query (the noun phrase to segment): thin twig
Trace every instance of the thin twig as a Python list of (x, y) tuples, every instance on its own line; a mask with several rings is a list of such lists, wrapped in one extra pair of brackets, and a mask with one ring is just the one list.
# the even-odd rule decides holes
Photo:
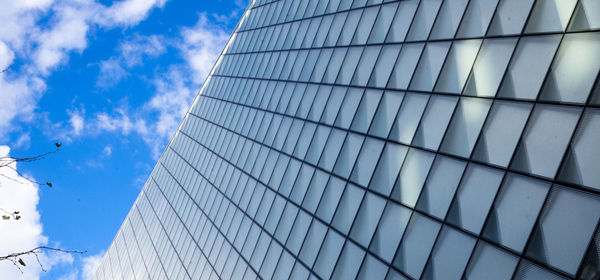
[(42, 271), (46, 271), (43, 266), (39, 258), (39, 254), (45, 251), (53, 251), (71, 254), (83, 254), (88, 251), (68, 250), (63, 249), (44, 246), (39, 246), (30, 250), (11, 254), (3, 256), (0, 256), (0, 262), (5, 260), (11, 261), (23, 274), (23, 272), (20, 266), (24, 266), (24, 262), (22, 261), (21, 257), (28, 255), (34, 255), (36, 259), (42, 270)]

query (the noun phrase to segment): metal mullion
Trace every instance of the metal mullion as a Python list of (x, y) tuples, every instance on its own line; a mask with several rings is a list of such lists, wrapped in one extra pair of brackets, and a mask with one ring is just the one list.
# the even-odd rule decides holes
[[(210, 181), (198, 170), (197, 170), (188, 162), (176, 151), (171, 148), (171, 149), (181, 160), (187, 164), (193, 169), (201, 176), (218, 192), (226, 199), (233, 204), (245, 215), (263, 232), (278, 243), (280, 243), (276, 238), (267, 231), (258, 223), (244, 211), (240, 207), (240, 206), (236, 204), (220, 190)], [(249, 178), (254, 180), (258, 182), (254, 177), (238, 167), (232, 164), (233, 166), (237, 168), (242, 172), (246, 174)], [(173, 176), (167, 168), (163, 164), (163, 166), (167, 171), (176, 181), (180, 187), (182, 187), (179, 183)], [(279, 244), (283, 248), (291, 254), (294, 255), (291, 251), (284, 246), (286, 245)], [(299, 262), (309, 270), (311, 269), (300, 260), (298, 259), (296, 260)], [(221, 159), (225, 162), (231, 164), (226, 159)], [(248, 267), (253, 267), (247, 261)], [(293, 201), (289, 200), (287, 201), (295, 204)], [(279, 194), (281, 197), (282, 195), (277, 192), (274, 193)], [(215, 154), (218, 158), (220, 156)], [(225, 238), (229, 243), (229, 240)], [(212, 222), (213, 224), (212, 220), (208, 219)], [(243, 258), (241, 254), (239, 255)], [(209, 149), (205, 147), (207, 150)], [(251, 270), (255, 271), (254, 269)], [(268, 188), (268, 186), (265, 187)]]
[[(474, 234), (459, 227), (449, 224), (444, 223), (444, 220), (440, 219), (436, 217), (432, 216), (425, 212), (417, 209), (414, 209), (407, 205), (403, 203), (390, 198), (385, 197), (381, 194), (371, 191), (371, 193), (377, 196), (381, 197), (385, 199), (390, 199), (396, 203), (410, 209), (415, 212), (428, 217), (440, 223), (451, 227), (456, 230), (475, 238), (479, 238)], [(565, 275), (564, 273), (556, 270), (543, 264), (536, 260), (523, 256), (525, 258), (531, 262), (547, 268), (560, 274)], [(329, 224), (321, 220), (320, 218), (310, 214), (309, 212), (305, 211), (315, 219), (319, 220), (325, 224)], [(352, 240), (354, 244), (368, 252), (368, 249), (364, 249), (364, 246), (357, 243)], [(323, 169), (306, 162), (300, 160), (301, 162), (319, 169)], [(344, 180), (346, 179), (338, 175), (332, 173), (331, 175)], [(368, 189), (359, 185), (355, 185), (355, 186), (364, 190), (369, 191)], [(491, 243), (493, 242), (483, 237), (479, 237), (481, 239), (487, 242)], [(382, 262), (387, 263), (384, 259), (383, 261), (379, 256), (373, 256)], [(335, 228), (331, 228), (341, 235), (346, 236)], [(193, 139), (193, 140), (202, 146), (205, 146)], [(296, 205), (297, 205), (294, 201), (288, 201)], [(209, 123), (213, 122), (203, 119), (205, 121)], [(248, 138), (249, 141), (255, 141), (253, 140)], [(253, 176), (249, 175), (249, 177), (254, 178)], [(246, 173), (246, 172), (240, 169), (242, 172)], [(218, 154), (217, 157), (221, 157)], [(187, 136), (184, 132), (183, 134)], [(277, 194), (282, 195), (277, 192)], [(217, 126), (219, 125), (213, 124)], [(294, 158), (294, 156), (290, 156)]]
[[(192, 240), (196, 245), (196, 246), (202, 254), (213, 271), (217, 274), (217, 271), (212, 263), (210, 262), (208, 257), (202, 249), (198, 243), (193, 237), (192, 233), (189, 230), (188, 225), (186, 225), (177, 212), (174, 207), (168, 199), (158, 183), (155, 179), (151, 177), (152, 180), (156, 186), (157, 189), (165, 199), (167, 203), (175, 215), (181, 223), (190, 236)], [(204, 212), (200, 207), (196, 204), (208, 220), (213, 224), (214, 228), (218, 230), (221, 235), (222, 235), (224, 240), (227, 240), (220, 230), (213, 222)], [(193, 201), (193, 199), (185, 189), (180, 185), (182, 191), (183, 191), (188, 195), (189, 199)], [(174, 180), (179, 183), (176, 179), (163, 165), (163, 167)], [(187, 267), (183, 266), (186, 271), (187, 273)], [(152, 210), (155, 211), (154, 207), (151, 206)], [(191, 280), (191, 276), (188, 273), (188, 275)], [(232, 246), (233, 250), (235, 248)], [(179, 255), (177, 253), (178, 257), (179, 259)], [(181, 263), (183, 263), (180, 258)], [(219, 277), (220, 279), (220, 274)]]
[[(409, 144), (404, 144), (391, 139), (386, 139), (382, 137), (369, 135), (361, 132), (352, 131), (348, 129), (346, 129), (323, 123), (319, 123), (311, 120), (307, 120), (299, 118), (294, 116), (289, 116), (281, 113), (275, 112), (271, 113), (276, 114), (286, 117), (312, 123), (318, 124), (332, 128), (336, 128), (343, 131), (350, 132), (364, 136), (368, 136), (377, 139), (382, 140), (386, 140), (393, 143), (400, 144), (404, 146), (412, 148), (435, 153), (441, 155), (464, 161), (465, 159), (456, 155), (444, 152), (431, 150), (431, 149), (420, 147)], [(545, 181), (547, 182), (554, 183), (554, 181), (545, 177), (538, 175), (525, 172), (517, 170), (507, 170), (513, 173), (527, 176)], [(600, 195), (600, 190), (590, 189), (576, 184), (570, 183), (566, 183), (562, 185), (564, 185), (571, 188), (583, 190), (587, 192), (595, 194)], [(470, 162), (475, 163), (503, 171), (508, 169), (497, 166), (481, 161), (476, 161), (474, 160)], [(266, 111), (249, 105), (239, 104), (238, 105), (247, 107), (251, 109)], [(192, 113), (191, 115), (195, 116), (202, 119), (206, 119)], [(237, 134), (247, 138), (248, 137), (236, 132)], [(206, 97), (209, 98), (219, 100), (213, 97)], [(230, 102), (232, 101), (220, 100), (225, 102)], [(331, 173), (330, 171), (326, 171), (327, 173)]]

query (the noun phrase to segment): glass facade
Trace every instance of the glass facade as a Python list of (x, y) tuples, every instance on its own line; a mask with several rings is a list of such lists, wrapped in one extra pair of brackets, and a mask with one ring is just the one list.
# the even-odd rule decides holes
[(548, 279), (599, 279), (600, 267), (600, 0), (278, 0), (256, 0), (250, 4), (210, 75), (157, 164), (97, 270), (95, 279)]

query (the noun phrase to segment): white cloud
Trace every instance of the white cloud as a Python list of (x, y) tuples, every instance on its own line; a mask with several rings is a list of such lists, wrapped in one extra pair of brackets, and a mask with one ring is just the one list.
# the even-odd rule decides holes
[[(40, 214), (37, 209), (39, 199), (38, 192), (38, 187), (17, 173), (17, 164), (13, 162), (8, 166), (0, 168), (0, 207), (8, 212), (19, 211), (22, 218), (19, 220), (0, 221), (0, 255), (3, 256), (11, 253), (27, 251), (34, 248), (48, 243), (48, 238), (42, 234), (42, 225), (40, 221)], [(23, 274), (10, 262), (0, 262), (0, 273), (4, 279), (38, 279), (42, 271), (33, 255), (22, 256), (22, 258), (28, 266), (23, 269)], [(57, 252), (48, 254), (44, 253), (40, 254), (40, 260), (47, 270), (53, 266), (62, 263), (72, 263), (73, 259), (71, 255), (63, 253)], [(6, 146), (0, 146), (0, 158), (8, 156), (10, 148)], [(3, 163), (7, 162), (5, 157)]]
[(161, 36), (156, 35), (148, 36), (135, 35), (131, 40), (127, 40), (121, 43), (118, 49), (120, 55), (111, 57), (107, 60), (101, 61), (99, 65), (100, 73), (96, 84), (104, 88), (108, 88), (117, 84), (122, 79), (129, 75), (126, 70), (136, 66), (142, 65), (145, 59), (150, 58), (154, 58), (159, 56), (166, 52), (166, 46), (162, 42), (166, 40)]
[(69, 122), (71, 126), (73, 135), (79, 135), (83, 133), (85, 123), (81, 113), (77, 111), (73, 112), (69, 112), (70, 117)]
[(32, 121), (39, 100), (46, 90), (45, 79), (56, 69), (67, 62), (72, 52), (82, 53), (87, 47), (89, 30), (94, 27), (108, 29), (119, 26), (126, 27), (135, 25), (146, 18), (154, 8), (162, 8), (167, 0), (131, 0), (117, 1), (108, 6), (104, 5), (97, 0), (21, 0), (17, 1), (2, 1), (0, 32), (0, 71), (14, 64), (19, 66), (0, 74), (0, 91), (3, 101), (0, 105), (0, 131), (4, 132), (0, 137), (5, 137), (13, 128), (14, 120)]
[(112, 154), (112, 150), (111, 146), (105, 146), (105, 148), (103, 150), (103, 155), (107, 157), (110, 157)]
[(99, 254), (86, 257), (82, 259), (83, 265), (81, 276), (81, 280), (90, 280), (92, 279), (95, 272), (102, 260), (104, 256), (105, 252), (100, 252)]

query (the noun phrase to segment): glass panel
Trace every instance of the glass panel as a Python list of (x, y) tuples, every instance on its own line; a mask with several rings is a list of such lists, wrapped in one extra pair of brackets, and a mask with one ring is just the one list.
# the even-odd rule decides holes
[(526, 260), (521, 260), (520, 264), (516, 273), (515, 274), (513, 279), (518, 280), (534, 280), (538, 279), (557, 280), (563, 280), (567, 279), (563, 277), (537, 265), (531, 262)]
[(279, 261), (277, 264), (276, 269), (273, 276), (273, 279), (288, 279), (294, 264), (295, 260), (292, 255), (287, 252), (288, 251), (283, 251), (283, 252)]
[(576, 133), (565, 160), (559, 176), (560, 180), (582, 185), (590, 187), (595, 189), (600, 190), (600, 172), (597, 172), (597, 168), (600, 164), (600, 148), (597, 146), (600, 141), (600, 109), (587, 108), (583, 116)]
[(349, 133), (343, 145), (334, 168), (333, 173), (345, 178), (348, 178), (352, 169), (357, 158), (361, 147), (365, 137), (353, 133)]
[(382, 88), (386, 86), (394, 66), (402, 45), (389, 45), (388, 46), (384, 46), (380, 53), (367, 86), (374, 87), (378, 87)]
[[(422, 0), (412, 22), (410, 30), (407, 37), (407, 41), (422, 40), (426, 40), (429, 34), (440, 7), (442, 3), (442, 0)], [(397, 15), (398, 18), (398, 12)]]
[(466, 275), (466, 279), (473, 280), (479, 279), (498, 280), (511, 279), (519, 260), (518, 258), (501, 250), (494, 247), (483, 241), (479, 241), (479, 242), (467, 269)]
[(411, 148), (407, 155), (398, 179), (396, 183), (391, 197), (401, 202), (409, 207), (414, 208), (421, 192), (423, 185), (436, 154), (412, 148)]
[(532, 99), (536, 98), (546, 75), (549, 66), (555, 53), (561, 38), (561, 35), (549, 35), (547, 36), (534, 36), (521, 38), (500, 88), (498, 96), (507, 98)]
[(317, 93), (311, 108), (308, 115), (308, 119), (317, 122), (321, 119), (324, 110), (329, 98), (332, 88), (331, 86), (319, 86)]
[(541, 262), (557, 268), (570, 274), (575, 275), (589, 243), (594, 233), (595, 227), (600, 217), (600, 200), (598, 196), (569, 188), (555, 185), (551, 191), (548, 199), (527, 248), (526, 254), (531, 257)]
[(556, 173), (581, 112), (580, 108), (569, 107), (554, 105), (536, 105), (521, 141), (518, 147), (514, 158), (510, 166), (511, 170), (517, 170), (543, 176), (551, 179), (555, 177)]
[(414, 90), (431, 91), (433, 88), (443, 64), (451, 44), (450, 42), (436, 42), (427, 44), (424, 51), (421, 56), (420, 60), (414, 75), (410, 84), (410, 89)]
[(368, 191), (363, 201), (349, 236), (363, 246), (368, 247), (374, 232), (376, 228), (386, 203), (384, 199), (369, 192)]
[(353, 10), (349, 12), (345, 22), (340, 34), (337, 42), (337, 46), (345, 46), (350, 45), (352, 39), (354, 35), (358, 25), (360, 19), (364, 9), (359, 9), (357, 10)]
[(461, 279), (464, 270), (470, 257), (476, 241), (475, 239), (448, 226), (444, 226), (441, 232), (424, 273), (423, 279)]
[(313, 176), (311, 182), (304, 199), (302, 203), (302, 207), (313, 215), (317, 208), (317, 207), (329, 178), (330, 175), (318, 169)]
[(409, 91), (406, 95), (401, 106), (389, 137), (390, 139), (409, 145), (412, 141), (413, 137), (415, 133), (424, 111), (429, 99), (429, 95), (425, 94), (410, 93)]
[(380, 279), (383, 280), (385, 277), (389, 266), (387, 266), (368, 254), (362, 265), (357, 279), (369, 280), (373, 279), (374, 280)]
[(372, 28), (379, 11), (379, 5), (374, 7), (370, 7), (365, 9), (364, 10), (357, 29), (353, 39), (352, 40), (352, 45), (359, 45), (366, 44), (367, 40), (369, 37)]
[(344, 99), (347, 88), (343, 87), (334, 87), (329, 98), (321, 119), (321, 122), (329, 125), (333, 125), (338, 114), (340, 108)]
[(357, 187), (352, 184), (348, 184), (343, 194), (339, 205), (331, 225), (343, 233), (347, 235), (349, 231), (364, 194), (364, 190)]
[(582, 0), (577, 7), (570, 26), (568, 31), (578, 31), (600, 29), (600, 14), (596, 11), (600, 11), (600, 2), (593, 0)]
[(327, 141), (327, 143), (320, 158), (319, 163), (319, 167), (320, 167), (330, 172), (333, 168), (342, 146), (341, 144), (344, 140), (346, 136), (346, 132), (338, 129), (332, 129)]
[(345, 187), (346, 183), (342, 180), (336, 177), (331, 176), (325, 190), (318, 207), (316, 215), (328, 224), (331, 223), (333, 216)]
[(482, 133), (478, 141), (478, 143), (474, 151), (474, 159), (478, 160), (502, 167), (507, 167), (527, 120), (533, 104), (502, 101), (495, 101), (490, 112)]
[(515, 47), (517, 40), (516, 38), (509, 38), (505, 39), (489, 39), (485, 40), (468, 80), (463, 94), (479, 96), (487, 96), (491, 97), (495, 96), (501, 81), (503, 77), (511, 55)]
[(412, 277), (416, 278), (420, 278), (437, 236), (440, 229), (440, 223), (417, 213), (414, 213), (407, 227), (404, 238), (401, 244), (394, 260), (393, 265)]
[(336, 84), (345, 85), (349, 85), (357, 65), (364, 48), (362, 47), (353, 47), (349, 48), (341, 68), (337, 78), (335, 81)]
[(319, 125), (317, 128), (307, 153), (305, 160), (310, 163), (316, 165), (318, 162), (322, 152), (325, 146), (331, 130), (331, 128), (325, 126)]
[(385, 142), (383, 141), (368, 137), (364, 143), (350, 177), (350, 180), (360, 185), (364, 186), (368, 186), (372, 176), (378, 160), (383, 148)]
[(485, 35), (492, 17), (496, 9), (499, 0), (473, 0), (469, 2), (469, 6), (463, 19), (460, 28), (458, 32), (457, 37), (479, 37)]
[(461, 40), (459, 41), (455, 41), (449, 54), (435, 87), (435, 91), (441, 92), (454, 93), (458, 94), (461, 93), (478, 52), (481, 44), (481, 40)]
[(412, 213), (413, 212), (409, 209), (392, 202), (388, 203), (376, 232), (370, 245), (370, 251), (390, 263), (391, 263), (397, 248), (403, 235)]
[(520, 34), (535, 0), (502, 0), (498, 5), (496, 12), (487, 35), (489, 36)]
[(456, 197), (448, 214), (447, 221), (473, 233), (479, 234), (482, 228), (503, 176), (503, 172), (495, 169), (474, 164), (470, 164), (465, 173)]
[(369, 130), (369, 134), (385, 138), (389, 135), (390, 129), (391, 129), (400, 106), (404, 98), (404, 92), (385, 91), (383, 98), (379, 105), (373, 121)]
[(307, 213), (303, 211), (299, 211), (298, 215), (295, 220), (294, 225), (286, 243), (285, 247), (289, 249), (293, 254), (297, 255), (301, 247), (305, 237), (310, 225), (312, 219)]
[(448, 0), (444, 1), (438, 14), (429, 39), (449, 39), (453, 38), (455, 34), (464, 12), (466, 7), (469, 2), (468, 0)]
[(578, 0), (549, 0), (545, 1), (537, 1), (531, 14), (524, 33), (553, 32), (561, 32), (565, 30), (570, 19), (573, 11)]
[(349, 48), (335, 48), (331, 57), (328, 64), (327, 68), (321, 82), (326, 83), (333, 84), (335, 81), (342, 65), (344, 59)]
[(355, 279), (365, 254), (365, 252), (357, 246), (350, 242), (346, 242), (331, 279), (340, 280)]
[(585, 104), (600, 70), (600, 33), (581, 33), (577, 34), (567, 34), (563, 39), (561, 45), (551, 68), (551, 70), (541, 93), (541, 100), (545, 100)]
[(398, 57), (393, 71), (389, 79), (388, 84), (388, 88), (403, 89), (407, 89), (413, 75), (413, 73), (423, 50), (424, 44), (420, 43), (414, 44), (404, 44)]
[(461, 99), (450, 124), (443, 143), (441, 147), (441, 151), (467, 158), (469, 158), (477, 140), (484, 122), (488, 113), (492, 100), (487, 99), (462, 97)]
[(444, 219), (466, 166), (466, 162), (443, 156), (438, 155), (434, 163), (416, 208), (429, 214), (441, 219)]
[[(376, 18), (367, 43), (372, 44), (383, 43), (390, 27), (398, 6), (399, 6), (399, 3), (388, 3), (390, 4), (385, 4), (379, 9), (379, 13)], [(415, 0), (411, 2), (416, 2)]]
[(459, 98), (455, 97), (435, 95), (431, 97), (428, 103), (426, 111), (421, 121), (418, 129), (413, 141), (413, 145), (414, 145), (434, 150), (437, 150), (441, 141), (457, 102)]
[(340, 13), (336, 14), (331, 25), (329, 29), (329, 32), (324, 43), (324, 46), (335, 46), (336, 42), (337, 42), (342, 30), (343, 25), (349, 13), (345, 12), (344, 13)]
[(510, 248), (520, 253), (526, 245), (527, 240), (536, 220), (549, 189), (549, 184), (544, 182), (527, 177), (514, 174), (508, 174), (504, 182), (503, 186), (499, 194), (488, 218), (483, 234), (487, 238), (502, 245)]
[(341, 128), (347, 129), (349, 128), (354, 118), (357, 109), (363, 96), (364, 89), (354, 88), (349, 88), (347, 91), (336, 120), (334, 125)]
[[(378, 57), (379, 53), (381, 49), (381, 46), (367, 46), (364, 51), (357, 66), (350, 84), (360, 86), (366, 86), (367, 83), (372, 72)], [(347, 84), (345, 80), (341, 82), (338, 78), (338, 83)]]
[[(402, 42), (405, 38), (410, 26), (416, 11), (419, 4), (419, 0), (408, 0), (406, 1), (400, 1), (390, 28), (385, 41), (388, 42)], [(423, 4), (425, 6), (431, 6), (438, 9), (442, 2), (439, 1), (424, 1)], [(430, 11), (420, 11), (418, 15), (420, 17), (420, 21), (426, 20), (422, 18), (424, 13)], [(432, 25), (434, 19), (429, 17)], [(422, 7), (421, 10), (429, 8), (430, 7)], [(383, 11), (388, 8), (385, 5)], [(428, 17), (431, 14), (427, 14)]]
[(350, 128), (355, 131), (363, 133), (366, 133), (371, 125), (371, 121), (372, 121), (381, 98), (383, 92), (379, 90), (367, 89), (366, 90), (363, 97), (357, 109)]
[(321, 248), (320, 252), (315, 264), (314, 269), (315, 273), (324, 279), (329, 279), (333, 271), (335, 265), (342, 249), (345, 240), (342, 236), (336, 233), (332, 230), (329, 230)]
[(386, 196), (390, 195), (394, 182), (395, 184), (396, 179), (408, 150), (406, 146), (394, 144), (390, 142), (387, 142), (376, 169), (372, 180), (369, 185), (369, 189), (373, 190)]
[(299, 258), (303, 261), (311, 268), (314, 263), (324, 238), (327, 231), (327, 226), (314, 219), (302, 246), (302, 249), (300, 253)]

